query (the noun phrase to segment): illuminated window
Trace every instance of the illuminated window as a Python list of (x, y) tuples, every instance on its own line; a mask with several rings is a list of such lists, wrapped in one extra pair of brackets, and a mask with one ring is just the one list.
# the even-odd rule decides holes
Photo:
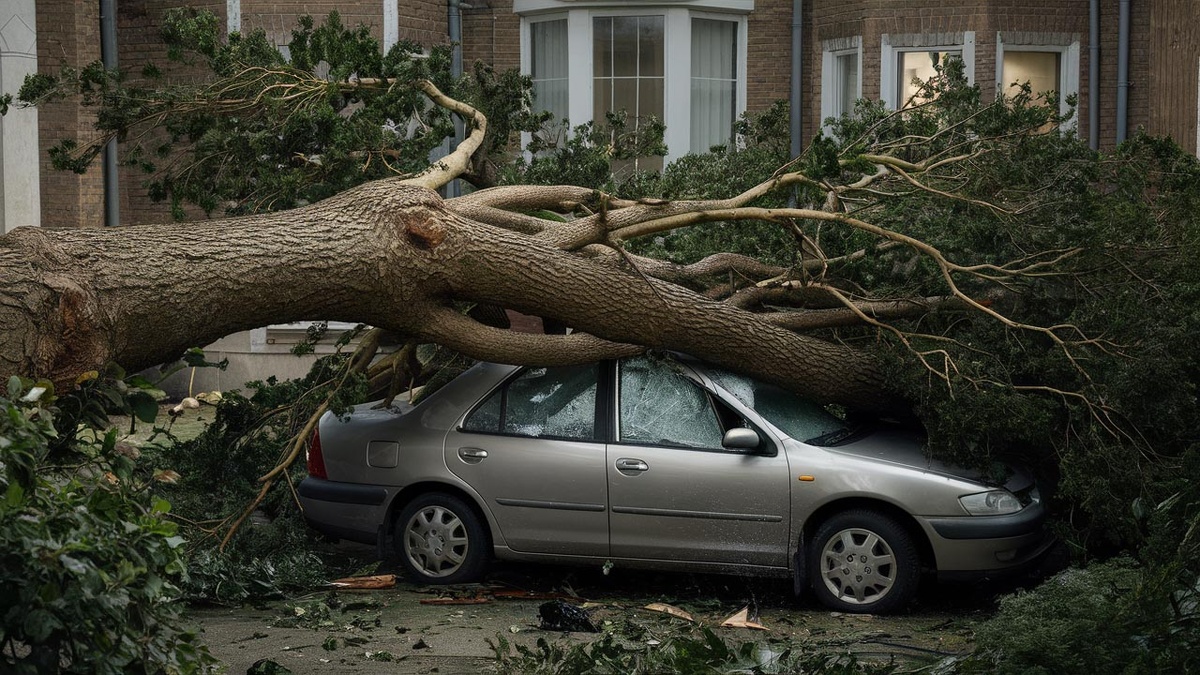
[(944, 68), (950, 59), (961, 59), (964, 74), (969, 85), (975, 83), (975, 33), (970, 31), (955, 34), (941, 34), (936, 36), (920, 34), (898, 35), (881, 35), (881, 97), (889, 108), (896, 109), (924, 102), (918, 95), (922, 83), (927, 81), (935, 75), (938, 68)]
[(1028, 82), (1035, 96), (1051, 92), (1061, 92), (1061, 65), (1062, 55), (1058, 52), (1030, 51), (1015, 51), (1009, 50), (1004, 53), (1002, 64), (1002, 78), (1000, 83), (1007, 96), (1012, 96), (1019, 93), (1021, 85)]

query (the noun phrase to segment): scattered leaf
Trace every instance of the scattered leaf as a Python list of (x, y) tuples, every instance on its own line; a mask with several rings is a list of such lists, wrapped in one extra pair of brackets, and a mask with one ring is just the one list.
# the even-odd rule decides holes
[(663, 603), (651, 603), (642, 609), (656, 612), (665, 613), (670, 615), (690, 622), (695, 623), (694, 617), (689, 613), (675, 606)]
[(746, 628), (760, 630), (769, 630), (768, 628), (757, 622), (749, 619), (749, 606), (746, 606), (733, 615), (727, 618), (721, 625), (723, 627)]

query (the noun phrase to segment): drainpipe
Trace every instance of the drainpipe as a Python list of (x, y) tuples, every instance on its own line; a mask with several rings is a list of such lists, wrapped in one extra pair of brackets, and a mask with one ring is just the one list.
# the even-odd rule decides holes
[[(104, 226), (119, 226), (119, 207), (117, 157), (117, 144), (115, 139), (111, 139), (104, 148), (102, 158), (103, 169), (102, 173), (104, 202)], [(116, 0), (100, 0), (101, 57), (104, 68), (110, 71), (117, 68), (116, 16)]]
[[(461, 9), (464, 4), (459, 0), (448, 0), (448, 36), (452, 46), (451, 65), (451, 79), (456, 82), (463, 74), (462, 59), (462, 36)], [(463, 140), (465, 135), (463, 120), (456, 116), (452, 116), (454, 127), (454, 145), (455, 149)], [(460, 196), (461, 192), (460, 180), (456, 179), (447, 184), (446, 190), (448, 198)]]
[[(790, 145), (790, 156), (793, 160), (800, 155), (803, 149), (802, 106), (803, 101), (802, 90), (803, 44), (802, 30), (803, 26), (802, 22), (803, 0), (793, 0), (791, 47), (792, 52), (791, 69), (789, 111)], [(789, 199), (789, 207), (796, 208), (796, 193), (794, 189)]]
[(803, 0), (793, 0), (793, 6), (791, 44), (792, 54), (790, 96), (790, 132), (791, 140), (790, 153), (792, 158), (799, 156), (802, 150), (802, 79), (803, 53), (802, 22)]
[(1100, 0), (1089, 0), (1089, 25), (1090, 29), (1089, 44), (1089, 96), (1088, 113), (1089, 147), (1094, 150), (1099, 150), (1100, 64)]
[(1117, 80), (1116, 141), (1119, 145), (1126, 140), (1127, 132), (1127, 117), (1128, 109), (1130, 30), (1130, 0), (1120, 0), (1119, 7), (1118, 71)]

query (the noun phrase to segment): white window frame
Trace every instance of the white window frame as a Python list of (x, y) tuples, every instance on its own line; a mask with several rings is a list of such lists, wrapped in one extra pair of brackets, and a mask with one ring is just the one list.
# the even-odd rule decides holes
[(852, 36), (854, 37), (825, 40), (822, 46), (821, 107), (821, 116), (822, 130), (827, 135), (831, 133), (831, 128), (824, 123), (829, 118), (839, 116), (843, 111), (836, 110), (836, 106), (841, 97), (840, 87), (841, 79), (837, 69), (838, 57), (855, 54), (858, 60), (858, 68), (854, 100), (862, 98), (863, 64), (862, 36)]
[[(1074, 40), (1065, 44), (1017, 44), (1005, 41), (1002, 34), (997, 32), (997, 47), (995, 80), (998, 94), (1007, 90), (1009, 83), (1003, 81), (1004, 52), (1012, 51), (1056, 52), (1060, 54), (1059, 65), (1059, 79), (1061, 90), (1059, 94), (1059, 113), (1064, 115), (1070, 110), (1066, 100), (1069, 95), (1078, 95), (1080, 82), (1080, 41)], [(1063, 129), (1074, 129), (1077, 125), (1078, 116), (1076, 115), (1062, 125)]]
[(568, 68), (569, 79), (568, 108), (570, 126), (576, 126), (592, 119), (593, 105), (593, 19), (622, 16), (664, 16), (664, 120), (666, 127), (664, 141), (669, 149), (663, 166), (690, 152), (691, 68), (691, 22), (693, 18), (727, 21), (736, 23), (737, 75), (735, 119), (745, 113), (747, 102), (748, 13), (754, 9), (754, 0), (666, 0), (653, 4), (629, 0), (601, 2), (585, 0), (514, 0), (514, 12), (520, 15), (521, 71), (529, 75), (532, 65), (530, 24), (540, 21), (566, 18), (569, 61)]
[(909, 52), (955, 51), (961, 52), (968, 85), (975, 84), (975, 31), (965, 31), (961, 33), (938, 34), (896, 35), (883, 34), (881, 38), (880, 87), (880, 96), (887, 108), (894, 110), (899, 108), (903, 102), (897, 100), (899, 93), (897, 89), (897, 70), (899, 54)]

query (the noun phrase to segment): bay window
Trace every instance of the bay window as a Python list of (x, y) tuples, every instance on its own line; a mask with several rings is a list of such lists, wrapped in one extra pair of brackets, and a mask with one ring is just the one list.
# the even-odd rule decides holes
[[(575, 125), (590, 121), (603, 124), (607, 112), (626, 111), (631, 129), (651, 115), (666, 123), (667, 162), (690, 152), (706, 152), (713, 146), (733, 141), (733, 124), (746, 106), (746, 16), (753, 8), (752, 0), (680, 0), (660, 4), (626, 1), (580, 3), (569, 0), (514, 0), (514, 11), (521, 16), (522, 68), (534, 81), (535, 106)], [(661, 168), (662, 160), (650, 158), (636, 162), (639, 169)]]

